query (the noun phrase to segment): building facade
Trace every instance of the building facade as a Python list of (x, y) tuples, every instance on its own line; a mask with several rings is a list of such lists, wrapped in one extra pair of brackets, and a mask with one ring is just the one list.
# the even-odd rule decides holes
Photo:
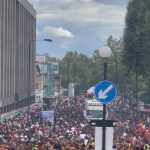
[(39, 63), (36, 63), (36, 70), (35, 85), (35, 97), (36, 95), (35, 99), (35, 103), (39, 103), (42, 104), (43, 102), (43, 97), (44, 93), (43, 89), (44, 85), (43, 81), (44, 81), (43, 75), (40, 70)]
[(36, 77), (35, 90), (36, 88), (36, 102), (42, 102), (43, 104), (43, 100), (49, 100), (56, 96), (58, 96), (60, 87), (60, 83), (59, 68), (59, 64), (57, 59), (55, 58), (50, 57), (47, 55), (37, 55), (36, 58), (36, 60), (39, 66), (40, 72), (40, 74), (37, 74)]
[(35, 49), (36, 31), (36, 13), (32, 5), (31, 6), (27, 0), (0, 0), (0, 104), (1, 114), (18, 109), (23, 107), (28, 106), (32, 103), (34, 103), (35, 92), (35, 83), (34, 79), (35, 75), (35, 59), (36, 53)]

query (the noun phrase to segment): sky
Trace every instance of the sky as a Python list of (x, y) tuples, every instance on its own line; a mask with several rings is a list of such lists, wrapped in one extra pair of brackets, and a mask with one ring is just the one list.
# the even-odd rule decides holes
[(125, 19), (126, 11), (128, 0), (27, 0), (32, 4), (36, 11), (37, 15), (37, 22), (36, 35), (37, 40), (41, 40), (47, 38), (53, 39), (53, 42), (45, 42), (37, 41), (37, 45), (36, 52), (40, 54), (48, 53), (50, 56), (62, 59), (68, 51), (76, 51), (91, 57), (95, 50), (105, 45), (107, 39), (111, 34), (114, 38), (119, 39), (123, 35), (123, 31), (125, 24)]

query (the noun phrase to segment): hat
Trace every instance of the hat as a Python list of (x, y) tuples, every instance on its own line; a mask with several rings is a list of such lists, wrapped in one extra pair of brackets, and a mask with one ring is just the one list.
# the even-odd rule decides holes
[(27, 138), (27, 135), (25, 135), (24, 138)]

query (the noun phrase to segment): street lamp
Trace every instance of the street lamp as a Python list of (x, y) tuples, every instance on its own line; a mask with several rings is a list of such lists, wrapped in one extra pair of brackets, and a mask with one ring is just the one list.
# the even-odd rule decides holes
[[(104, 80), (107, 80), (107, 61), (112, 55), (112, 51), (109, 47), (105, 46), (99, 49), (99, 53), (100, 57), (104, 60), (104, 65), (103, 63), (104, 67)], [(106, 144), (105, 146), (106, 142), (106, 127), (102, 127), (102, 150), (106, 150)], [(106, 119), (106, 104), (103, 104), (103, 121), (107, 120)]]
[(28, 60), (29, 64), (28, 62), (29, 66), (29, 70), (28, 77), (28, 102), (27, 100), (28, 109), (29, 109), (31, 101), (30, 96), (30, 91), (31, 93), (30, 89), (31, 91), (30, 85), (31, 87), (30, 83), (31, 85), (30, 81), (31, 83), (31, 61), (33, 58), (32, 54), (33, 54), (31, 46), (31, 42), (36, 41), (34, 42), (39, 41), (53, 42), (52, 41), (52, 39), (44, 39), (42, 40), (29, 40), (29, 47)]
[(45, 39), (42, 41), (52, 42), (52, 39)]

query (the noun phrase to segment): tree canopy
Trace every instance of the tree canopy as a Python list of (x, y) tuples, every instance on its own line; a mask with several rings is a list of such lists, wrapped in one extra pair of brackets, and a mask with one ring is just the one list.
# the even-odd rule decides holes
[[(150, 7), (149, 0), (132, 0), (128, 5), (126, 17), (126, 22), (124, 36), (124, 56), (123, 58), (126, 65), (128, 66), (129, 70), (131, 70), (135, 72), (138, 71), (138, 74), (140, 74), (144, 75), (149, 74), (150, 52)], [(137, 68), (135, 67), (136, 65), (137, 67)]]
[[(68, 86), (68, 82), (72, 83), (70, 82), (77, 83), (79, 93), (84, 91), (91, 87), (96, 85), (99, 82), (103, 80), (103, 60), (100, 58), (98, 50), (94, 50), (93, 53), (92, 57), (89, 57), (81, 53), (79, 53), (75, 51), (69, 51), (65, 56), (60, 62), (60, 66), (62, 74), (62, 86), (65, 88), (69, 87)], [(110, 47), (115, 55), (108, 61), (108, 80), (112, 81), (113, 82), (119, 87), (120, 91), (125, 91), (125, 87), (126, 82), (125, 81), (126, 73), (125, 71), (126, 69), (121, 60), (121, 58), (120, 54), (122, 51), (122, 39), (118, 40), (114, 39), (111, 35), (106, 42), (106, 45)], [(125, 84), (119, 84), (119, 82), (123, 83)]]
[(123, 41), (124, 42), (123, 55), (122, 59), (127, 68), (133, 78), (135, 75), (135, 79), (137, 83), (137, 89), (138, 97), (141, 101), (143, 99), (149, 101), (150, 95), (150, 94), (148, 94), (150, 90), (150, 85), (149, 81), (150, 77), (150, 5), (149, 0), (131, 0), (128, 5), (126, 17), (124, 34)]

